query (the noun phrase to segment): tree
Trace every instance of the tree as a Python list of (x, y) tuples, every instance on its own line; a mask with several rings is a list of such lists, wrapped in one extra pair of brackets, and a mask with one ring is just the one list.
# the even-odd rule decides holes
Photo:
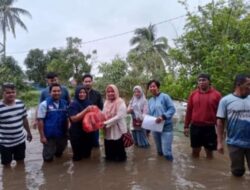
[(6, 58), (2, 57), (0, 59), (0, 66), (1, 64), (0, 71), (0, 83), (2, 84), (5, 82), (12, 82), (16, 85), (18, 89), (22, 89), (22, 91), (25, 86), (24, 82), (25, 76), (20, 66), (18, 66), (17, 61), (12, 57), (7, 56)]
[(125, 82), (125, 79), (127, 75), (128, 71), (128, 67), (127, 62), (120, 58), (121, 57), (116, 56), (112, 61), (111, 63), (102, 63), (99, 67), (99, 73), (102, 74), (102, 77), (100, 77), (96, 78), (96, 87), (102, 92), (104, 92), (107, 85), (109, 84), (113, 84), (117, 85), (122, 96), (126, 94), (126, 92), (130, 91), (130, 88), (131, 84)]
[[(175, 83), (180, 80), (181, 90), (191, 89), (195, 85), (197, 75), (202, 72), (208, 72), (212, 77), (212, 83), (222, 94), (226, 94), (232, 91), (232, 81), (237, 73), (249, 73), (250, 57), (250, 18), (248, 6), (243, 3), (243, 0), (230, 0), (226, 2), (221, 1), (209, 3), (205, 6), (199, 8), (197, 13), (192, 13), (187, 9), (187, 22), (185, 26), (183, 35), (179, 38), (176, 41), (177, 46), (169, 51), (169, 55), (173, 62), (177, 63), (176, 71), (172, 78), (174, 79)], [(182, 1), (183, 5), (187, 8), (187, 2), (188, 1)], [(184, 98), (188, 98), (182, 96), (182, 94), (178, 94)], [(169, 83), (171, 88), (172, 83)]]
[(65, 49), (59, 49), (53, 48), (51, 52), (50, 50), (48, 53), (49, 62), (48, 67), (48, 71), (55, 71), (59, 73), (60, 73), (60, 78), (64, 79), (65, 83), (69, 78), (73, 76), (77, 81), (79, 83), (81, 82), (82, 74), (85, 73), (89, 73), (91, 69), (91, 65), (88, 62), (91, 57), (91, 55), (89, 54), (85, 56), (80, 50), (81, 44), (82, 44), (82, 40), (78, 38), (74, 38), (70, 37), (66, 39), (67, 43), (67, 45)]
[(7, 31), (11, 31), (14, 37), (16, 37), (15, 27), (17, 23), (22, 28), (27, 31), (27, 28), (23, 21), (20, 19), (20, 15), (22, 15), (27, 16), (31, 18), (31, 14), (26, 10), (21, 8), (13, 7), (15, 0), (0, 0), (0, 24), (3, 35), (3, 52), (4, 58), (6, 55), (6, 39)]
[[(153, 78), (158, 77), (164, 75), (165, 70), (167, 69), (164, 68), (169, 66), (169, 61), (167, 53), (167, 51), (169, 47), (167, 41), (166, 37), (162, 37), (156, 38), (156, 30), (155, 25), (150, 25), (146, 28), (139, 28), (135, 30), (135, 36), (130, 40), (130, 44), (135, 47), (131, 49), (128, 55), (128, 61), (132, 70), (137, 70), (142, 74), (146, 75), (150, 78)], [(161, 71), (161, 73), (158, 72)]]
[(26, 64), (27, 69), (26, 73), (28, 77), (29, 80), (33, 80), (34, 82), (40, 84), (38, 85), (46, 86), (45, 80), (47, 69), (48, 60), (47, 56), (43, 53), (43, 50), (37, 49), (32, 49), (34, 50), (30, 50), (25, 60), (24, 61), (25, 66)]

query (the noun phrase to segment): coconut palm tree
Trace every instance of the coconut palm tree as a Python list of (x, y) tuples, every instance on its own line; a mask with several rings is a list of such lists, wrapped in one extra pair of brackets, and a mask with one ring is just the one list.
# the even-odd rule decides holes
[[(130, 41), (131, 46), (135, 46), (129, 53), (130, 56), (134, 57), (131, 65), (135, 70), (143, 65), (144, 68), (146, 73), (145, 74), (150, 77), (160, 76), (160, 75), (164, 76), (166, 68), (169, 64), (169, 60), (168, 58), (167, 51), (169, 47), (167, 41), (166, 37), (162, 37), (156, 38), (156, 30), (155, 25), (150, 24), (148, 27), (140, 28), (136, 29), (134, 33), (135, 35)], [(140, 73), (143, 74), (143, 72)]]
[(155, 25), (151, 25), (151, 23), (148, 27), (140, 28), (136, 29), (134, 33), (136, 35), (130, 40), (130, 44), (133, 46), (135, 46), (135, 48), (131, 50), (138, 52), (136, 53), (142, 54), (153, 51), (161, 56), (161, 57), (164, 61), (167, 57), (167, 50), (169, 46), (168, 45), (167, 39), (164, 37), (162, 37), (156, 38), (156, 30)]
[(7, 31), (11, 31), (14, 37), (16, 37), (16, 35), (15, 26), (18, 25), (22, 28), (27, 31), (27, 28), (23, 21), (20, 18), (21, 15), (27, 16), (31, 18), (31, 14), (26, 10), (21, 8), (13, 7), (13, 4), (17, 1), (15, 0), (0, 0), (0, 26), (2, 31), (3, 39), (3, 52), (4, 58), (6, 55), (6, 39)]

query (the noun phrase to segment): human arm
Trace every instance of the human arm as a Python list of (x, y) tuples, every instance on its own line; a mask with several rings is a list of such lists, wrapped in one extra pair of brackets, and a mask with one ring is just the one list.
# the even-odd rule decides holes
[(217, 148), (218, 152), (222, 154), (224, 153), (224, 149), (223, 145), (224, 137), (225, 123), (227, 116), (227, 99), (222, 98), (219, 104), (217, 111), (216, 118), (217, 116), (216, 125), (217, 142)]
[(48, 143), (47, 142), (47, 139), (44, 133), (44, 123), (43, 119), (46, 117), (47, 109), (47, 105), (46, 101), (43, 101), (43, 102), (39, 104), (37, 111), (37, 121), (38, 129), (40, 136), (40, 142), (44, 144)]
[(133, 110), (131, 104), (130, 102), (127, 108), (127, 113), (130, 114), (134, 111)]
[(163, 94), (163, 100), (164, 104), (163, 109), (163, 113), (159, 116), (156, 118), (156, 123), (159, 123), (163, 121), (172, 119), (173, 116), (176, 110), (175, 109), (172, 99), (167, 94)]
[(74, 123), (77, 122), (81, 121), (86, 113), (89, 111), (91, 111), (92, 107), (93, 107), (95, 106), (91, 106), (88, 104), (87, 103), (86, 107), (81, 107), (77, 102), (73, 101), (73, 103), (72, 101), (68, 108), (68, 112), (69, 120)]
[(189, 135), (189, 131), (190, 131), (189, 127), (191, 122), (192, 116), (193, 105), (192, 102), (192, 95), (190, 95), (188, 99), (187, 107), (186, 112), (184, 126), (184, 134), (187, 138)]
[(106, 128), (108, 128), (115, 124), (117, 121), (125, 117), (126, 115), (126, 106), (124, 101), (122, 101), (118, 104), (117, 113), (117, 114), (111, 118), (105, 121), (104, 124)]
[(40, 141), (41, 143), (46, 144), (47, 143), (47, 139), (44, 133), (44, 124), (43, 119), (38, 119), (38, 128), (40, 136)]
[(224, 136), (225, 120), (221, 118), (217, 118), (216, 125), (217, 142), (217, 151), (222, 154), (224, 153), (224, 145), (223, 147)]
[(27, 140), (30, 142), (32, 139), (32, 135), (30, 131), (29, 125), (27, 117), (24, 117), (23, 120), (23, 124), (25, 131), (26, 129), (27, 135)]
[(84, 116), (87, 112), (91, 111), (91, 106), (86, 107), (85, 109), (78, 113), (69, 117), (71, 122), (78, 122), (82, 120)]

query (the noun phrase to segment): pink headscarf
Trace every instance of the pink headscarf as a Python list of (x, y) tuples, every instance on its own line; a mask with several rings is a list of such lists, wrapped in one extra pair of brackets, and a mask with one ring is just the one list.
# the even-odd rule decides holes
[[(107, 86), (105, 91), (106, 93), (106, 99), (104, 103), (104, 107), (103, 111), (105, 115), (106, 119), (107, 119), (114, 117), (117, 113), (118, 108), (117, 110), (117, 108), (120, 103), (124, 101), (119, 97), (119, 92), (118, 88), (113, 84), (111, 84)], [(109, 100), (107, 94), (107, 92), (108, 88), (112, 88), (114, 90), (115, 96), (115, 100)]]

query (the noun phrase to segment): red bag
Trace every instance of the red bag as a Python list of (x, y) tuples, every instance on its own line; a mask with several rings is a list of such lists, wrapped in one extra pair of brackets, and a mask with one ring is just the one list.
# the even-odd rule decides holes
[(130, 132), (128, 130), (128, 132), (123, 134), (122, 137), (123, 143), (125, 148), (132, 146), (134, 144), (132, 136)]
[(85, 132), (92, 132), (97, 130), (103, 127), (104, 125), (105, 117), (103, 113), (101, 112), (97, 106), (93, 106), (93, 108), (90, 112), (86, 113), (82, 121), (82, 127)]
[(133, 127), (138, 128), (140, 128), (142, 124), (143, 121), (142, 120), (133, 118), (132, 123), (133, 121)]

